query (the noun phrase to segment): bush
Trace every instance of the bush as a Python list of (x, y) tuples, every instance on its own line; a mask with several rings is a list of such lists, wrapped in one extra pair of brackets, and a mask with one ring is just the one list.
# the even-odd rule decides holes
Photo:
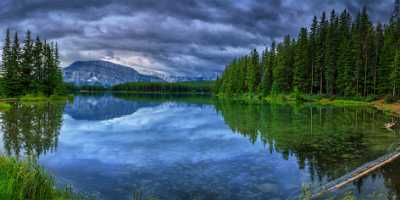
[(295, 101), (299, 103), (304, 102), (307, 100), (305, 99), (297, 88), (296, 87), (291, 95), (295, 100)]
[(365, 100), (365, 101), (370, 102), (377, 100), (379, 98), (375, 95), (370, 95), (366, 97)]
[(398, 101), (398, 97), (390, 95), (388, 95), (384, 98), (384, 102), (388, 104), (396, 103)]

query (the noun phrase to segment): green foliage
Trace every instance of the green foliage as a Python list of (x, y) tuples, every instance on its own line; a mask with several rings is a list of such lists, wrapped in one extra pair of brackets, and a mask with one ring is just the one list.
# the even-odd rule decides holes
[(392, 73), (390, 74), (390, 78), (392, 85), (392, 96), (394, 96), (399, 95), (400, 87), (400, 52), (399, 48), (396, 52), (394, 62), (393, 60), (392, 69)]
[(18, 160), (2, 157), (0, 157), (0, 199), (5, 200), (41, 200), (46, 199), (50, 200), (54, 199), (63, 200), (82, 199), (84, 198), (75, 195), (68, 189), (63, 190), (59, 190), (55, 189), (55, 184), (53, 180), (42, 168), (37, 165), (30, 162), (24, 161), (16, 161)]
[(9, 29), (7, 30), (3, 50), (3, 77), (1, 82), (2, 90), (5, 96), (15, 97), (16, 96), (21, 96), (27, 94), (35, 94), (40, 93), (49, 96), (55, 94), (63, 94), (64, 91), (62, 73), (59, 64), (58, 48), (56, 44), (44, 42), (42, 42), (38, 37), (34, 43), (32, 40), (30, 31), (27, 31), (23, 45), (23, 47), (21, 48), (17, 31), (15, 34), (13, 43), (11, 42)]
[(306, 100), (301, 93), (297, 88), (295, 88), (291, 95), (295, 100), (296, 102), (300, 103), (306, 101)]
[(11, 109), (12, 106), (8, 103), (4, 102), (0, 102), (0, 110), (2, 110), (2, 111)]
[(398, 100), (398, 98), (396, 96), (388, 95), (386, 97), (385, 95), (384, 102), (388, 104), (396, 103)]
[[(400, 55), (399, 51), (400, 41), (400, 16), (394, 14), (388, 24), (372, 23), (365, 7), (353, 18), (347, 10), (338, 13), (333, 9), (328, 17), (324, 11), (320, 18), (314, 17), (310, 29), (301, 28), (298, 38), (294, 39), (287, 35), (282, 42), (278, 44), (273, 43), (271, 47), (267, 47), (260, 59), (255, 49), (248, 55), (238, 58), (228, 65), (219, 80), (215, 90), (226, 95), (249, 94), (267, 96), (274, 90), (280, 93), (292, 93), (296, 87), (302, 93), (312, 95), (323, 95), (347, 97), (381, 97), (391, 93), (394, 97), (400, 95)], [(395, 8), (393, 13), (398, 13), (399, 8)]]
[(306, 28), (302, 28), (299, 35), (299, 39), (296, 46), (295, 51), (294, 73), (293, 74), (293, 87), (302, 92), (307, 92), (310, 86), (310, 80), (308, 77), (311, 71), (309, 68), (310, 68), (310, 58), (308, 48), (308, 35), (307, 30)]
[(38, 95), (27, 94), (27, 95), (22, 96), (20, 99), (21, 101), (26, 102), (30, 102), (45, 101), (47, 100), (47, 97), (45, 96), (40, 94)]

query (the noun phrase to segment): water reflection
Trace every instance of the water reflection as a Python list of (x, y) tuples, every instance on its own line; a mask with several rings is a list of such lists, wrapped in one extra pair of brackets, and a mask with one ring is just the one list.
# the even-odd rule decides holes
[(65, 103), (61, 102), (53, 103), (25, 104), (14, 103), (10, 110), (1, 113), (1, 126), (3, 133), (4, 148), (7, 154), (18, 157), (23, 156), (36, 157), (49, 151), (55, 151), (57, 147), (58, 138), (62, 124), (62, 116), (64, 109)]
[[(218, 101), (208, 97), (190, 96), (141, 96), (124, 94), (104, 95), (78, 95), (72, 104), (58, 103), (34, 104), (35, 105), (15, 104), (11, 110), (1, 114), (4, 146), (8, 155), (39, 157), (39, 163), (56, 176), (60, 184), (70, 184), (80, 191), (93, 194), (102, 199), (131, 199), (134, 193), (139, 191), (145, 197), (153, 196), (162, 199), (285, 199), (297, 196), (302, 183), (308, 182), (316, 186), (341, 176), (358, 166), (387, 152), (397, 140), (398, 135), (383, 128), (388, 117), (373, 109), (363, 108), (343, 108), (304, 106), (296, 107), (277, 105), (254, 105), (228, 101)], [(358, 192), (360, 196), (369, 197), (373, 187), (381, 186), (386, 196), (399, 194), (396, 172), (396, 163), (366, 178), (346, 188)]]
[(296, 157), (300, 168), (309, 168), (312, 180), (317, 179), (317, 184), (325, 179), (330, 180), (340, 177), (350, 170), (355, 168), (368, 161), (375, 159), (389, 151), (392, 144), (398, 141), (398, 136), (383, 128), (384, 124), (388, 117), (373, 109), (367, 108), (345, 108), (325, 107), (305, 106), (297, 107), (270, 105), (245, 105), (239, 102), (228, 102), (218, 102), (216, 108), (223, 116), (225, 121), (233, 131), (243, 135), (253, 142), (259, 139), (268, 145), (271, 153), (276, 152), (280, 153), (286, 160), (290, 155)]

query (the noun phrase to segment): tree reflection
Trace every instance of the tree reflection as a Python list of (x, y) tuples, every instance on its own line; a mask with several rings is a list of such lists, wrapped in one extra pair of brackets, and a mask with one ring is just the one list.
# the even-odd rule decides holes
[(266, 144), (269, 149), (270, 153), (279, 153), (286, 159), (292, 156), (296, 158), (298, 162), (299, 168), (308, 170), (313, 180), (317, 179), (317, 183), (323, 180), (331, 180), (341, 176), (355, 168), (384, 154), (392, 142), (396, 140), (396, 135), (384, 129), (384, 124), (387, 117), (374, 109), (364, 108), (347, 108), (312, 106), (294, 106), (245, 104), (237, 101), (217, 101), (216, 108), (223, 117), (227, 125), (234, 131), (248, 138), (253, 143), (259, 140)]
[(8, 155), (18, 157), (23, 156), (27, 156), (31, 158), (36, 158), (40, 155), (44, 154), (49, 151), (55, 150), (57, 147), (58, 137), (62, 123), (62, 116), (66, 102), (47, 102), (45, 103), (26, 104), (20, 103), (15, 103), (11, 109), (1, 114), (4, 147)]

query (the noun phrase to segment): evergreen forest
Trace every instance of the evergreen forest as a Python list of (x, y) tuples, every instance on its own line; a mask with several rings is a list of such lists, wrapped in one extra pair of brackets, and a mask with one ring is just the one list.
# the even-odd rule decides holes
[(400, 0), (396, 0), (391, 17), (387, 24), (372, 22), (365, 6), (354, 18), (346, 9), (339, 13), (333, 9), (329, 14), (324, 12), (320, 17), (315, 16), (309, 28), (301, 28), (297, 38), (286, 35), (281, 43), (274, 42), (261, 53), (255, 49), (248, 55), (233, 60), (226, 68), (224, 73), (217, 79), (215, 89), (217, 93), (225, 95), (236, 95), (245, 94), (266, 96), (273, 94), (297, 92), (308, 95), (320, 95), (350, 97), (388, 96), (400, 96)]
[(61, 68), (59, 66), (60, 62), (57, 44), (45, 41), (41, 41), (38, 36), (34, 42), (30, 31), (27, 32), (21, 45), (21, 43), (17, 31), (12, 37), (10, 30), (7, 30), (2, 55), (2, 76), (0, 84), (2, 96), (13, 97), (21, 96), (29, 94), (37, 94), (49, 96), (63, 93), (64, 87)]

